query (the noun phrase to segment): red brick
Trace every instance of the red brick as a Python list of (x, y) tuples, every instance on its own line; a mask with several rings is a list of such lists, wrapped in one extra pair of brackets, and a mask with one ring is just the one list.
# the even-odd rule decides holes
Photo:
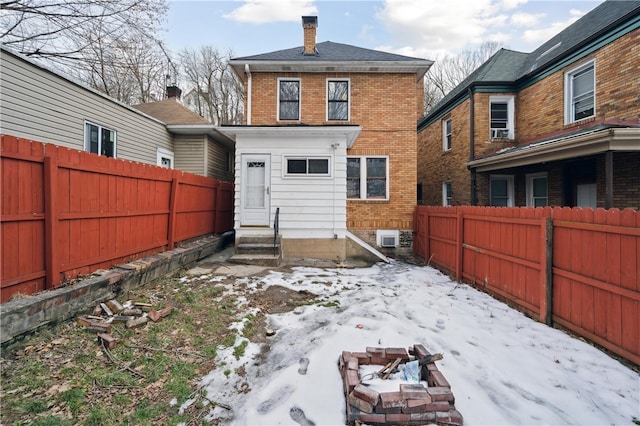
[(426, 366), (428, 371), (439, 371), (438, 368), (435, 363), (427, 363)]
[(416, 358), (421, 359), (431, 354), (430, 353), (422, 344), (417, 344), (415, 345), (414, 346), (414, 351)]
[(135, 318), (132, 316), (117, 315), (113, 317), (112, 322), (113, 323), (125, 323), (130, 320)]
[(427, 389), (423, 385), (415, 383), (417, 384), (400, 384), (400, 393), (404, 399), (424, 399), (428, 397)]
[(163, 318), (168, 316), (173, 312), (174, 308), (173, 306), (168, 306), (159, 311), (160, 317)]
[(401, 413), (397, 414), (391, 413), (392, 414), (387, 414), (385, 415), (387, 424), (388, 423), (394, 424), (401, 423), (407, 423), (411, 421), (411, 416), (408, 414)]
[(124, 308), (117, 300), (113, 299), (106, 302), (106, 304), (114, 314), (118, 314), (124, 310)]
[(153, 321), (154, 322), (160, 321), (161, 317), (158, 311), (154, 310), (151, 310), (148, 314), (147, 312), (147, 317)]
[(115, 348), (117, 340), (117, 339), (112, 336), (109, 334), (103, 333), (99, 333), (97, 336), (101, 344), (106, 347), (110, 349), (111, 349)]
[(142, 316), (143, 312), (142, 309), (138, 308), (130, 308), (128, 309), (124, 309), (121, 313), (122, 315), (131, 316)]
[(406, 406), (406, 401), (402, 396), (400, 392), (385, 392), (380, 394), (380, 404), (382, 408), (396, 408), (394, 407), (403, 408)]
[(385, 415), (383, 414), (368, 414), (364, 413), (358, 416), (358, 417), (361, 422), (367, 424), (385, 423), (386, 419)]
[(389, 360), (393, 360), (399, 358), (403, 360), (409, 360), (409, 355), (406, 349), (404, 348), (386, 348), (385, 351), (386, 358)]
[(354, 396), (367, 402), (373, 405), (373, 406), (377, 405), (379, 400), (379, 396), (380, 396), (378, 392), (368, 387), (361, 384), (358, 384), (354, 389), (352, 393)]
[(408, 413), (418, 413), (427, 412), (427, 406), (432, 402), (431, 398), (427, 395), (426, 399), (413, 399), (407, 400), (407, 407), (403, 409), (403, 412)]
[(360, 383), (360, 379), (358, 374), (357, 371), (353, 370), (347, 370), (346, 373), (346, 382), (348, 389), (349, 392), (353, 391), (354, 388)]
[(430, 386), (441, 387), (445, 387), (449, 388), (451, 387), (449, 383), (444, 376), (440, 371), (431, 371), (429, 377), (429, 384)]
[(84, 327), (89, 327), (91, 322), (89, 319), (84, 316), (80, 316), (75, 319), (77, 323)]
[(457, 410), (453, 409), (447, 412), (436, 412), (436, 418), (437, 422), (442, 423), (449, 425), (463, 425), (463, 420), (462, 416)]
[(94, 331), (106, 333), (111, 333), (111, 325), (107, 323), (99, 321), (90, 321), (89, 328), (88, 326), (89, 331)]
[(432, 412), (427, 412), (429, 413), (414, 413), (410, 414), (411, 421), (417, 423), (421, 424), (425, 424), (432, 423), (436, 421), (436, 413)]
[(347, 363), (347, 369), (352, 370), (358, 370), (359, 366), (359, 363), (357, 358), (353, 357), (350, 357)]
[(349, 405), (358, 409), (363, 412), (368, 413), (373, 413), (374, 407), (372, 404), (357, 397), (353, 395), (353, 391), (348, 397), (348, 401)]
[(426, 406), (425, 410), (428, 412), (434, 412), (438, 411), (443, 412), (448, 412), (450, 407), (448, 402), (440, 401), (436, 401), (438, 402), (432, 402)]
[(384, 348), (374, 347), (366, 347), (366, 352), (370, 357), (374, 358), (386, 358), (385, 354), (385, 350)]
[(372, 356), (370, 359), (370, 364), (377, 365), (385, 366), (389, 362), (386, 358), (380, 357), (376, 357)]
[(366, 365), (370, 364), (370, 356), (365, 352), (352, 352), (351, 355), (352, 356), (357, 358), (360, 365)]
[(433, 401), (446, 401), (454, 404), (454, 396), (450, 388), (444, 387), (438, 387), (434, 386), (429, 388), (428, 386), (427, 391)]

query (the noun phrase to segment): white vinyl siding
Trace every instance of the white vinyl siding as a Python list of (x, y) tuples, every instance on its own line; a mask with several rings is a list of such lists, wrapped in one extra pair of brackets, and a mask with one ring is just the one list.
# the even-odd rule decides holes
[(89, 89), (83, 87), (40, 66), (2, 50), (0, 50), (0, 97), (2, 101), (2, 133), (37, 141), (50, 143), (80, 150), (84, 150), (85, 121), (117, 131), (117, 158), (156, 165), (158, 147), (173, 151), (173, 145), (171, 137), (163, 123), (147, 116), (134, 109)]
[[(289, 139), (284, 137), (266, 138), (262, 136), (238, 136), (236, 140), (235, 219), (235, 229), (240, 228), (240, 202), (242, 183), (240, 160), (243, 154), (270, 154), (270, 225), (272, 226), (276, 207), (280, 209), (280, 231), (284, 238), (333, 238), (334, 233), (343, 238), (346, 231), (346, 154), (345, 141), (328, 140), (323, 138)], [(331, 177), (303, 175), (298, 176), (285, 174), (286, 158), (328, 158)], [(342, 147), (334, 149), (332, 145), (339, 142)]]
[(181, 170), (200, 175), (206, 176), (207, 172), (206, 167), (207, 158), (205, 145), (206, 141), (206, 136), (196, 135), (197, 136), (179, 135), (175, 135), (175, 147), (174, 152), (176, 161), (175, 162), (175, 168)]
[(220, 144), (216, 143), (212, 138), (207, 138), (207, 155), (208, 159), (207, 164), (207, 176), (216, 178), (224, 181), (231, 182), (233, 181), (233, 174), (231, 169), (232, 165), (232, 160), (228, 157), (234, 154)]

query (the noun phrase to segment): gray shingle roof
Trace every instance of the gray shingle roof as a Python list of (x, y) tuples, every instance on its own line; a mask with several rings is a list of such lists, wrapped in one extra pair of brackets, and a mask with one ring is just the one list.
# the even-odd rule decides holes
[(425, 59), (411, 57), (358, 47), (350, 45), (327, 41), (316, 44), (316, 55), (303, 55), (303, 46), (245, 57), (233, 58), (232, 61), (244, 62), (251, 61), (267, 61), (290, 62), (302, 61), (307, 62), (347, 62), (358, 61), (381, 62), (389, 61), (393, 62), (414, 61), (422, 61)]

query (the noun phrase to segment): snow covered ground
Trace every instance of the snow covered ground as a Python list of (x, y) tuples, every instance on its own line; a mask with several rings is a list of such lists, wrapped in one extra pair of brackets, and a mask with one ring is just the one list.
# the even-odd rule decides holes
[[(345, 425), (345, 403), (337, 361), (342, 351), (364, 351), (366, 347), (408, 347), (417, 343), (423, 344), (431, 353), (444, 353), (444, 359), (436, 363), (450, 383), (456, 399), (455, 404), (464, 417), (465, 425), (627, 425), (640, 416), (640, 378), (638, 374), (586, 343), (535, 321), (467, 285), (456, 283), (433, 268), (393, 262), (355, 269), (294, 268), (293, 273), (271, 272), (267, 276), (240, 278), (227, 291), (240, 291), (237, 284), (244, 283), (249, 290), (276, 284), (321, 295), (336, 306), (305, 305), (291, 312), (269, 316), (269, 327), (275, 329), (270, 351), (260, 355), (261, 346), (250, 344), (241, 359), (235, 359), (231, 349), (219, 350), (219, 361), (227, 364), (201, 379), (211, 400), (227, 404), (231, 410), (218, 406), (211, 411), (208, 419), (219, 418), (224, 425), (259, 425), (296, 424)], [(234, 371), (243, 364), (247, 375), (241, 376)]]

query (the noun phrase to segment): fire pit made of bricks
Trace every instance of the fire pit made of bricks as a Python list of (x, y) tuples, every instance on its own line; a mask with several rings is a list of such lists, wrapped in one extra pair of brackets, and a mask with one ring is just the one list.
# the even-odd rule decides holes
[(450, 426), (463, 424), (462, 414), (456, 410), (454, 404), (455, 400), (449, 384), (434, 362), (442, 358), (441, 354), (431, 355), (422, 344), (416, 344), (407, 349), (403, 348), (387, 348), (367, 347), (365, 352), (343, 352), (339, 358), (339, 369), (342, 376), (346, 402), (347, 425), (365, 424), (370, 425), (418, 425), (433, 424)]

